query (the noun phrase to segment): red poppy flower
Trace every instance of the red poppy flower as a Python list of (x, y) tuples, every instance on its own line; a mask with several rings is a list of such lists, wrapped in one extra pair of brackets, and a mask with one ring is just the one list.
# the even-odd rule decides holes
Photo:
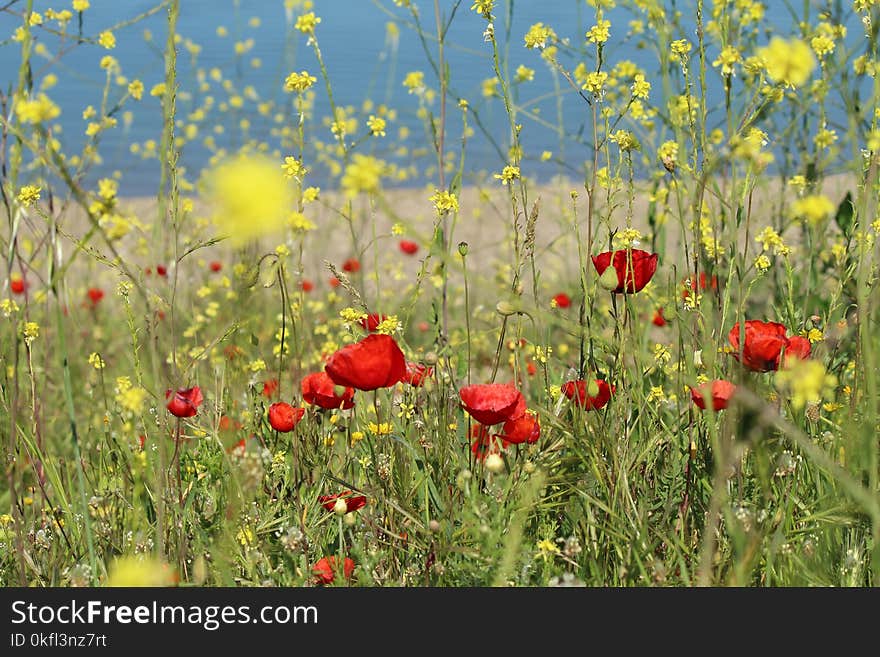
[(163, 277), (167, 276), (167, 268), (163, 265), (157, 265), (156, 268), (156, 272), (158, 275)]
[(325, 370), (334, 383), (365, 391), (392, 386), (402, 380), (406, 372), (406, 363), (404, 355), (392, 337), (384, 334), (371, 334), (359, 342), (345, 346), (334, 353), (327, 362)]
[(418, 323), (417, 327), (420, 332), (426, 332), (430, 329), (430, 325), (427, 321), (422, 321)]
[(521, 392), (512, 385), (497, 383), (475, 384), (461, 388), (459, 393), (463, 408), (479, 423), (485, 425), (495, 425), (520, 416), (525, 410), (525, 400)]
[(703, 290), (710, 289), (714, 291), (718, 289), (718, 280), (716, 275), (713, 275), (708, 279), (705, 272), (700, 272), (698, 279), (698, 285), (695, 285), (695, 281), (690, 278), (685, 279), (683, 282), (682, 298), (687, 299), (689, 296), (690, 292), (695, 290), (695, 288), (701, 291)]
[(643, 289), (651, 279), (656, 270), (658, 262), (658, 253), (651, 254), (642, 250), (632, 249), (630, 250), (619, 250), (612, 252), (604, 252), (596, 256), (592, 256), (592, 260), (597, 273), (601, 276), (609, 266), (613, 266), (617, 274), (618, 284), (611, 292), (616, 293), (636, 293)]
[(536, 414), (529, 411), (517, 418), (505, 422), (501, 436), (506, 441), (513, 444), (519, 444), (524, 443), (532, 444), (538, 441), (540, 437), (540, 425)]
[(733, 354), (736, 359), (741, 361), (744, 366), (752, 371), (765, 372), (779, 369), (781, 355), (784, 349), (786, 354), (803, 359), (809, 358), (811, 351), (809, 340), (800, 336), (786, 337), (787, 328), (778, 322), (765, 322), (758, 320), (747, 320), (744, 327), (745, 341), (742, 347), (742, 357), (740, 357), (740, 326), (737, 322), (729, 333), (728, 338), (733, 350)]
[(652, 324), (659, 327), (666, 326), (667, 322), (663, 314), (663, 308), (658, 308), (655, 312), (652, 319)]
[(534, 376), (537, 372), (537, 366), (534, 361), (530, 360), (526, 363), (527, 374), (530, 376)]
[(306, 279), (301, 282), (301, 287), (302, 291), (307, 293), (312, 291), (314, 287), (314, 284), (309, 280)]
[(364, 496), (357, 496), (353, 495), (352, 491), (345, 491), (338, 494), (320, 496), (319, 501), (327, 511), (333, 511), (337, 500), (344, 499), (347, 506), (347, 513), (355, 511), (365, 506), (368, 499)]
[(375, 331), (379, 325), (387, 318), (387, 316), (379, 313), (371, 313), (359, 321), (359, 324), (366, 330), (371, 333)]
[(199, 386), (195, 386), (185, 389), (178, 389), (175, 393), (171, 389), (166, 390), (167, 408), (171, 414), (177, 417), (192, 417), (196, 415), (198, 407), (203, 402), (203, 397)]
[(565, 309), (571, 307), (571, 300), (569, 296), (565, 293), (560, 293), (552, 297), (557, 307)]
[(361, 267), (360, 261), (355, 258), (349, 258), (343, 263), (342, 268), (345, 272), (354, 273), (360, 271)]
[(419, 246), (416, 242), (407, 240), (400, 240), (399, 245), (400, 250), (405, 254), (409, 255), (413, 255), (418, 252)]
[(212, 261), (209, 263), (209, 267), (212, 272), (218, 272), (222, 270), (222, 263), (218, 261)]
[(349, 409), (354, 406), (353, 397), (354, 391), (351, 387), (344, 388), (341, 394), (337, 394), (337, 388), (326, 372), (321, 371), (307, 375), (302, 381), (301, 386), (302, 395), (305, 402), (326, 409), (334, 409), (338, 408)]
[(704, 395), (708, 393), (711, 395), (712, 407), (715, 412), (727, 408), (730, 400), (736, 390), (736, 386), (731, 382), (720, 379), (711, 381), (711, 388), (708, 383), (702, 385), (698, 387), (691, 387), (691, 394), (694, 404), (705, 411), (706, 403)]
[(274, 430), (284, 433), (292, 431), (303, 417), (305, 412), (303, 408), (299, 407), (295, 407), (285, 402), (276, 402), (269, 407), (268, 414), (269, 422)]
[(104, 292), (99, 288), (93, 288), (88, 288), (87, 295), (93, 308), (101, 301), (104, 296)]
[(490, 453), (499, 453), (502, 449), (506, 448), (509, 443), (503, 440), (501, 436), (491, 434), (488, 428), (481, 423), (473, 427), (472, 432), (473, 441), (471, 445), (471, 452), (478, 460), (483, 461)]
[(604, 380), (596, 379), (595, 383), (598, 391), (596, 395), (590, 395), (588, 389), (589, 385), (587, 381), (581, 379), (565, 382), (562, 386), (562, 393), (576, 405), (588, 410), (598, 410), (604, 407), (608, 402), (615, 389), (613, 386), (609, 386)]
[(273, 378), (264, 382), (262, 394), (268, 399), (272, 398), (279, 387), (279, 383), (277, 379)]
[(22, 276), (18, 274), (13, 274), (10, 279), (10, 289), (13, 294), (23, 294), (27, 287), (27, 284)]
[(431, 377), (433, 374), (433, 368), (419, 363), (411, 362), (406, 362), (406, 370), (402, 381), (414, 387), (421, 387), (423, 384), (425, 379)]
[(221, 415), (218, 428), (222, 431), (226, 431), (232, 429), (232, 421), (230, 417), (224, 414), (225, 415)]
[[(334, 581), (336, 572), (336, 556), (328, 556), (320, 559), (314, 566), (313, 571), (319, 584), (330, 584)], [(346, 556), (343, 563), (343, 572), (345, 579), (350, 579), (355, 568), (355, 562)]]

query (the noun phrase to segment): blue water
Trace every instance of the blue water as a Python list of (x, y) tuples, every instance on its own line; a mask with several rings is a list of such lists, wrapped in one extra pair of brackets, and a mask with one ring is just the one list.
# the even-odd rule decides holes
[[(366, 98), (394, 107), (399, 113), (385, 140), (369, 140), (359, 148), (395, 161), (391, 148), (401, 124), (410, 128), (409, 149), (429, 149), (418, 163), (422, 170), (434, 161), (423, 123), (416, 115), (418, 100), (401, 85), (408, 71), (423, 70), (427, 84), (436, 89), (438, 85), (407, 10), (395, 6), (391, 0), (316, 0), (314, 10), (322, 19), (317, 32), (337, 104), (357, 107), (362, 132), (367, 115), (359, 111)], [(307, 128), (328, 143), (333, 137), (319, 119), (331, 113), (316, 59), (304, 36), (292, 29), (281, 0), (181, 0), (178, 32), (201, 46), (195, 68), (220, 68), (239, 91), (251, 84), (261, 99), (290, 104), (291, 96), (282, 92), (284, 78), (291, 71), (307, 70), (318, 78), (315, 121)], [(577, 46), (583, 45), (585, 31), (594, 21), (593, 10), (580, 0), (499, 2), (494, 30), (504, 48), (509, 20), (509, 73), (522, 63), (536, 71), (535, 79), (515, 88), (516, 100), (553, 125), (546, 126), (524, 114), (519, 115), (525, 152), (524, 173), (542, 178), (557, 173), (579, 174), (588, 150), (588, 106), (561, 80), (564, 136), (560, 145), (553, 78), (538, 53), (523, 47), (523, 36), (530, 25), (540, 20)], [(148, 96), (150, 87), (164, 79), (163, 54), (167, 17), (164, 10), (138, 23), (115, 31), (118, 46), (110, 53), (119, 60), (124, 76), (141, 79), (147, 87), (142, 101), (127, 103), (134, 116), (130, 126), (120, 125), (102, 136), (100, 151), (104, 161), (90, 173), (90, 180), (121, 170), (120, 194), (134, 195), (154, 194), (158, 186), (159, 162), (130, 155), (129, 144), (152, 139), (160, 142), (162, 126), (159, 99)], [(501, 98), (483, 99), (481, 81), (493, 76), (491, 46), (482, 39), (486, 21), (470, 10), (471, 0), (462, 0), (449, 30), (447, 55), (451, 71), (450, 88), (456, 96), (469, 99), (491, 140), (478, 128), (468, 143), (466, 168), (469, 172), (498, 171), (506, 164), (508, 121)], [(68, 50), (58, 62), (37, 57), (33, 71), (36, 82), (51, 71), (60, 81), (47, 93), (63, 109), (59, 122), (65, 151), (72, 154), (82, 148), (85, 123), (81, 115), (86, 105), (100, 106), (105, 76), (98, 63), (107, 51), (95, 45), (65, 42)], [(154, 0), (93, 0), (84, 17), (84, 35), (91, 36), (157, 6)], [(628, 58), (655, 75), (659, 64), (650, 43), (624, 43), (615, 37), (634, 16), (631, 10), (618, 7), (606, 15), (612, 22), (612, 38), (605, 51), (609, 64)], [(7, 41), (0, 49), (1, 88), (14, 87), (20, 58), (20, 45)], [(251, 136), (266, 140), (275, 149), (279, 142), (269, 134), (273, 124), (256, 112), (255, 103), (248, 102), (235, 118), (247, 117), (252, 123)], [(793, 20), (785, 2), (769, 1), (764, 25), (787, 35)], [(183, 162), (192, 181), (210, 153), (196, 141), (184, 147)], [(199, 133), (202, 139), (218, 120), (226, 122), (225, 134), (216, 138), (219, 145), (230, 146), (240, 143), (234, 121), (215, 112)], [(185, 48), (180, 49), (179, 79), (182, 91), (196, 92), (195, 71)], [(450, 102), (447, 140), (450, 151), (459, 149), (461, 125), (455, 102)], [(684, 14), (677, 38), (693, 38), (692, 3), (677, 1)], [(393, 19), (400, 27), (399, 47), (392, 57), (386, 37), (386, 24)], [(424, 27), (430, 31), (434, 25), (433, 1), (417, 0)], [(0, 14), (0, 35), (10, 35), (21, 20), (9, 12)], [(334, 185), (321, 166), (313, 166), (307, 184)], [(58, 38), (37, 27), (34, 33), (54, 54), (61, 44)], [(238, 61), (233, 53), (234, 42), (252, 37), (254, 48)], [(178, 112), (183, 117), (198, 104), (198, 92), (191, 100), (180, 98)], [(565, 164), (537, 160), (543, 149), (564, 156)], [(720, 122), (720, 97), (710, 97), (711, 120)], [(36, 12), (70, 5), (35, 0)], [(213, 82), (211, 93), (219, 103), (229, 95)], [(849, 21), (851, 38), (860, 38), (860, 25)], [(448, 16), (456, 2), (441, 0), (442, 11)], [(217, 25), (226, 26), (230, 35), (222, 39), (216, 34)], [(579, 60), (564, 55), (561, 59), (570, 70)], [(660, 96), (659, 79), (653, 77), (654, 99)], [(715, 70), (711, 70), (712, 86), (721, 89)], [(256, 56), (263, 66), (255, 70), (248, 63)], [(253, 16), (261, 21), (257, 28), (248, 23)], [(154, 36), (149, 43), (144, 38), (145, 28)], [(111, 92), (111, 100), (123, 90), (116, 86)], [(21, 0), (10, 9), (20, 11), (25, 1)], [(76, 19), (68, 30), (76, 33)], [(315, 162), (307, 151), (306, 163)]]

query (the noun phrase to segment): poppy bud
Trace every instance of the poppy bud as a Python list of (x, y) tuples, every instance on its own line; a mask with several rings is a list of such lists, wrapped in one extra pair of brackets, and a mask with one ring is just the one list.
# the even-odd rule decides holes
[(347, 513), (343, 516), (343, 520), (346, 526), (352, 526), (356, 523), (356, 518), (354, 513)]
[(490, 453), (485, 460), (485, 465), (486, 469), (493, 473), (497, 474), (504, 471), (505, 466), (503, 458), (498, 453)]
[(615, 290), (618, 286), (618, 276), (616, 270), (608, 266), (599, 278), (600, 286), (609, 291)]
[(440, 523), (435, 519), (431, 519), (429, 523), (429, 527), (430, 531), (435, 533), (439, 531), (440, 531), (441, 527)]
[(336, 515), (343, 516), (348, 512), (348, 505), (345, 499), (341, 497), (338, 497), (333, 507), (333, 511)]
[(699, 368), (703, 368), (702, 350), (696, 350), (693, 356), (693, 360), (695, 367)]
[(516, 314), (518, 311), (517, 307), (511, 303), (502, 301), (496, 305), (496, 312), (500, 315), (507, 317)]
[(590, 380), (587, 384), (587, 391), (590, 397), (594, 397), (598, 396), (600, 392), (600, 388), (596, 380)]
[(429, 365), (434, 366), (438, 361), (438, 356), (436, 352), (430, 351), (425, 354), (424, 358), (424, 362)]
[(467, 256), (469, 248), (468, 242), (463, 241), (458, 243), (458, 250), (459, 254), (463, 257)]

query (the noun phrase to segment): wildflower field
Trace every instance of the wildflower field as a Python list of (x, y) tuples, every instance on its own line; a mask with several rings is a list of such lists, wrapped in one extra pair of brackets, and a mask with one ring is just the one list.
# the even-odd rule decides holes
[[(0, 8), (0, 158), (3, 216), (0, 303), (0, 583), (6, 586), (182, 585), (186, 586), (870, 586), (880, 575), (880, 310), (877, 237), (880, 230), (880, 0), (557, 0), (267, 0), (256, 3), (171, 0), (116, 4), (99, 0), (10, 0)], [(379, 57), (344, 57), (356, 42), (331, 36), (342, 4), (375, 17), (382, 29), (358, 35)], [(199, 6), (212, 46), (181, 29), (181, 17)], [(257, 55), (268, 21), (247, 13), (258, 4), (284, 40)], [(340, 76), (372, 80), (355, 98)], [(124, 57), (134, 41), (153, 58)]]

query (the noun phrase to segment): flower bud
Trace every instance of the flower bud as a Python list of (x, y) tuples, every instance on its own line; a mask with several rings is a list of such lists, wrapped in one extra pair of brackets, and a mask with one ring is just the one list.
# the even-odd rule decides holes
[(505, 301), (500, 301), (496, 306), (496, 312), (500, 315), (507, 317), (516, 314), (518, 311), (517, 307), (513, 304)]
[(336, 515), (343, 516), (348, 513), (348, 506), (346, 500), (342, 498), (337, 498), (333, 507), (333, 511)]
[(702, 350), (695, 350), (693, 356), (693, 361), (696, 368), (702, 368), (704, 364), (702, 358)]
[(617, 289), (619, 282), (617, 272), (614, 267), (608, 266), (599, 278), (599, 284), (605, 289), (611, 291)]
[(590, 397), (597, 397), (600, 393), (600, 387), (595, 379), (591, 379), (587, 384), (587, 392)]
[(349, 513), (346, 513), (343, 517), (344, 524), (350, 527), (354, 525), (356, 521), (356, 515), (353, 511)]
[(464, 257), (468, 255), (469, 246), (466, 241), (461, 241), (458, 245), (458, 251), (460, 256)]
[(488, 471), (496, 474), (501, 472), (504, 470), (505, 466), (503, 458), (499, 454), (493, 453), (487, 456), (485, 460), (485, 466)]
[(440, 531), (441, 527), (440, 522), (435, 519), (431, 519), (429, 523), (429, 529), (430, 531), (435, 533)]
[(431, 351), (426, 353), (423, 359), (426, 365), (433, 366), (438, 362), (438, 357), (437, 352)]

